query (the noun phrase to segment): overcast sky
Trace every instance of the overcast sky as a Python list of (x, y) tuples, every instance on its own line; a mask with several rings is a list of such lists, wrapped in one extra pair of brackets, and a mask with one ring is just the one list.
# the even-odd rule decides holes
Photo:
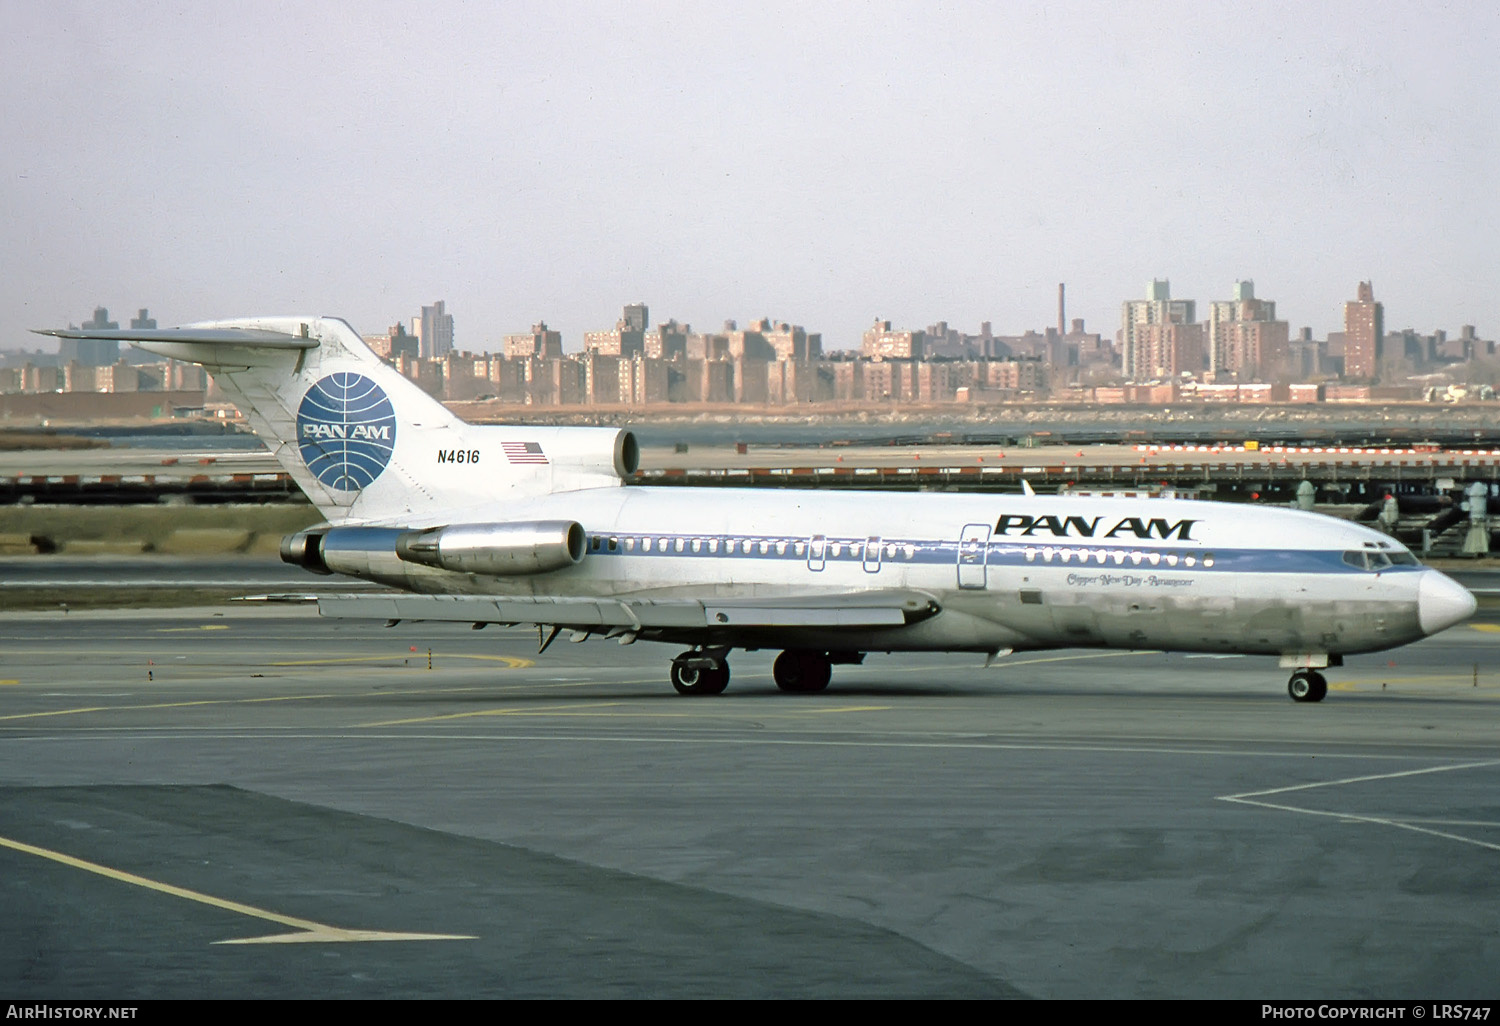
[(611, 327), (626, 302), (647, 301), (654, 324), (673, 316), (700, 329), (767, 316), (823, 332), (826, 347), (851, 347), (876, 316), (913, 328), (944, 318), (961, 330), (1012, 333), (1056, 323), (1056, 283), (1068, 283), (1068, 315), (1112, 336), (1122, 303), (1162, 276), (1200, 311), (1248, 277), (1294, 329), (1341, 330), (1342, 303), (1371, 278), (1390, 328), (1477, 328), (1500, 337), (1500, 4), (1474, 3), (793, 3), (100, 3), (0, 0), (0, 347), (45, 345), (24, 329), (82, 322), (102, 303), (122, 322), (144, 305), (164, 324), (264, 313), (337, 314), (370, 334), (446, 299), (459, 348), (486, 349), (543, 317), (576, 350), (585, 330)]

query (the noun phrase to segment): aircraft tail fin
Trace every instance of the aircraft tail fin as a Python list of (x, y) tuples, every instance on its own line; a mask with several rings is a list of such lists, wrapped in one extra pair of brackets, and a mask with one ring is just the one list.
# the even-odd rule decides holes
[(170, 329), (57, 329), (38, 332), (64, 338), (112, 339), (130, 342), (150, 352), (203, 365), (282, 465), (330, 522), (428, 524), (452, 517), (456, 511), (494, 504), (560, 491), (618, 485), (634, 471), (639, 452), (630, 433), (608, 429), (469, 425), (375, 354), (343, 319), (323, 317), (267, 317), (198, 323)]

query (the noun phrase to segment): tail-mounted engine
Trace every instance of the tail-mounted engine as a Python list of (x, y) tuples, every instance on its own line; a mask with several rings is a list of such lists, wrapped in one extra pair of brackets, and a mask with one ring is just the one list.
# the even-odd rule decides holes
[(502, 576), (537, 574), (562, 569), (579, 563), (584, 556), (586, 535), (581, 525), (571, 520), (489, 524), (460, 524), (431, 529), (404, 532), (396, 539), (395, 552), (401, 560), (455, 572)]
[(545, 573), (577, 565), (585, 555), (586, 532), (580, 524), (571, 520), (482, 524), (460, 524), (428, 529), (357, 527), (333, 527), (301, 532), (283, 538), (280, 549), (282, 560), (320, 574), (340, 573), (402, 585), (417, 565), (455, 572), (497, 576), (512, 576)]

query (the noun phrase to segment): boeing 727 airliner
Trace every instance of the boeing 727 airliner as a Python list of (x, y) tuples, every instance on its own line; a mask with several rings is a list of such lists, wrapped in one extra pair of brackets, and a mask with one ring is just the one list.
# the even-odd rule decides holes
[(321, 598), (324, 615), (538, 625), (542, 651), (564, 630), (572, 640), (662, 641), (687, 647), (671, 663), (670, 680), (682, 695), (718, 695), (729, 682), (728, 654), (735, 649), (778, 649), (773, 678), (784, 692), (814, 692), (827, 687), (833, 664), (860, 662), (868, 652), (966, 651), (994, 658), (1015, 651), (1087, 646), (1276, 656), (1292, 673), (1288, 691), (1297, 701), (1317, 702), (1327, 694), (1323, 668), (1341, 665), (1344, 655), (1392, 648), (1441, 631), (1472, 615), (1475, 598), (1386, 535), (1336, 518), (1296, 511), (1185, 500), (722, 489), (656, 489), (625, 484), (637, 467), (638, 445), (626, 430), (468, 425), (376, 356), (346, 322), (331, 317), (269, 317), (204, 323), (163, 330), (48, 330), (44, 335), (130, 341), (151, 352), (204, 365), (328, 521), (282, 541), (282, 558), (307, 569), (384, 583), (399, 593)]

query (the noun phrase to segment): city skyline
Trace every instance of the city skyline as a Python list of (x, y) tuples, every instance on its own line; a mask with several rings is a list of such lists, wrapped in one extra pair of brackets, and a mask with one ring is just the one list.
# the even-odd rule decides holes
[[(1072, 308), (1064, 306), (1061, 294), (1067, 283), (1054, 285), (1054, 322), (1002, 327), (989, 317), (972, 325), (962, 325), (938, 314), (910, 324), (896, 324), (888, 318), (875, 318), (875, 326), (895, 335), (921, 333), (939, 324), (961, 335), (972, 326), (977, 334), (987, 328), (993, 337), (1011, 337), (1087, 329), (1090, 334), (1100, 334), (1124, 356), (1126, 373), (1130, 371), (1131, 323), (1140, 317), (1135, 311), (1173, 290), (1170, 278), (1154, 278), (1138, 293), (1116, 302), (1114, 319), (1100, 326), (1074, 316)], [(527, 330), (491, 324), (463, 331), (454, 329), (454, 315), (445, 311), (446, 300), (437, 300), (433, 306), (419, 304), (422, 314), (397, 313), (379, 328), (350, 323), (365, 338), (380, 336), (395, 328), (408, 332), (415, 350), (420, 350), (424, 319), (436, 315), (445, 323), (441, 352), (504, 353), (515, 338), (530, 338), (543, 327), (559, 353), (578, 354), (594, 347), (595, 337), (613, 333), (602, 325), (590, 326), (572, 338), (556, 329), (552, 316), (539, 317)], [(795, 323), (779, 316), (721, 317), (700, 323), (680, 320), (669, 312), (661, 325), (694, 334), (712, 334), (765, 322), (816, 334), (820, 348), (830, 353), (870, 354), (870, 322), (855, 339), (825, 341), (817, 326)], [(1240, 278), (1224, 291), (1235, 298), (1201, 301), (1206, 314), (1194, 316), (1200, 299), (1177, 296), (1169, 300), (1174, 309), (1181, 306), (1183, 322), (1213, 333), (1215, 314), (1211, 308), (1233, 306), (1244, 298), (1266, 308), (1264, 318), (1272, 321), (1278, 303), (1254, 298), (1255, 279)], [(1479, 337), (1488, 337), (1486, 326), (1460, 317), (1436, 324), (1420, 325), (1382, 319), (1381, 338), (1399, 332), (1458, 336), (1466, 328), (1474, 329)], [(1339, 302), (1339, 321), (1322, 333), (1289, 317), (1275, 322), (1323, 341), (1346, 331), (1350, 294)], [(29, 343), (18, 346), (0, 346), (0, 351), (46, 350), (48, 343), (28, 331)], [(90, 305), (92, 317), (83, 321), (82, 327), (102, 327), (96, 319), (109, 313), (108, 305)], [(624, 314), (645, 316), (651, 304), (639, 301), (623, 305)], [(1216, 369), (1207, 335), (1202, 343), (1206, 371)], [(1348, 291), (1364, 298), (1374, 283), (1364, 279)], [(163, 319), (163, 327), (185, 322)], [(422, 351), (424, 358), (440, 355), (433, 351)], [(138, 317), (145, 318), (148, 308), (139, 308)], [(626, 324), (617, 318), (615, 331)], [(145, 323), (132, 319), (133, 328)]]
[(1489, 57), (1500, 34), (1500, 10), (1476, 2), (1432, 9), (1396, 4), (1149, 4), (1120, 10), (1092, 4), (996, 9), (918, 5), (699, 8), (595, 4), (513, 9), (430, 4), (417, 20), (405, 5), (216, 9), (0, 1), (13, 29), (0, 44), (0, 83), (16, 103), (0, 130), (0, 231), (8, 266), (0, 281), (0, 347), (33, 345), (26, 329), (83, 320), (96, 304), (126, 309), (148, 304), (163, 325), (262, 312), (335, 314), (367, 334), (412, 315), (413, 300), (442, 296), (457, 315), (454, 345), (472, 349), (544, 319), (574, 347), (638, 296), (697, 329), (769, 315), (822, 333), (826, 348), (854, 348), (875, 317), (913, 329), (937, 320), (1009, 333), (1054, 323), (1056, 283), (1068, 283), (1068, 316), (1112, 337), (1121, 304), (1157, 276), (1204, 309), (1250, 278), (1292, 326), (1337, 332), (1353, 283), (1373, 280), (1390, 328), (1497, 331), (1500, 307), (1492, 240), (1500, 226), (1500, 198), (1488, 179), (1500, 160), (1500, 73)]

